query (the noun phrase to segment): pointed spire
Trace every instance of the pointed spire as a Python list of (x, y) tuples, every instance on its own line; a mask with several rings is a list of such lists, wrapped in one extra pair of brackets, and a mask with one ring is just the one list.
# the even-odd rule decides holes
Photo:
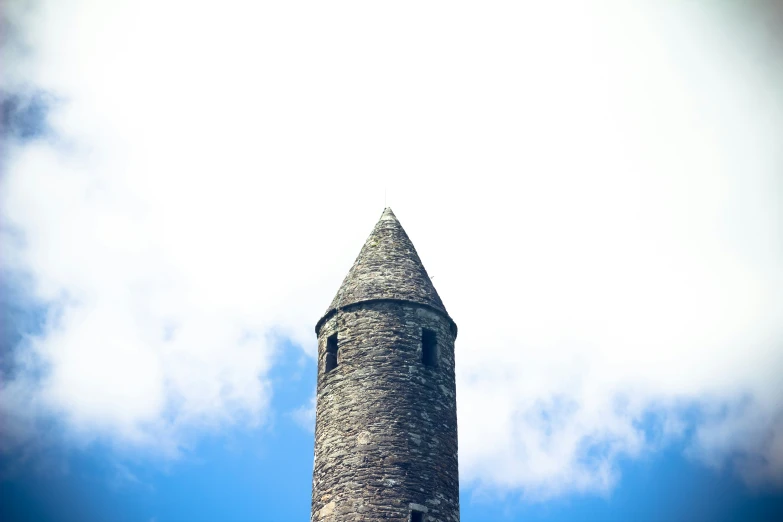
[(368, 238), (328, 309), (327, 314), (334, 309), (358, 302), (377, 299), (396, 299), (414, 302), (430, 306), (446, 312), (445, 308), (426, 271), (412, 243), (391, 209), (387, 206)]

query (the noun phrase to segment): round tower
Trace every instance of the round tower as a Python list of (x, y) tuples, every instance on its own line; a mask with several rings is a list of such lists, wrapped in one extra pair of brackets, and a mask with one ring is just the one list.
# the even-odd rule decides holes
[(315, 328), (318, 339), (318, 371), (315, 446), (311, 516), (311, 522), (371, 521), (426, 522), (459, 520), (458, 459), (454, 343), (458, 330), (438, 295), (411, 242), (390, 208), (385, 209), (328, 309)]

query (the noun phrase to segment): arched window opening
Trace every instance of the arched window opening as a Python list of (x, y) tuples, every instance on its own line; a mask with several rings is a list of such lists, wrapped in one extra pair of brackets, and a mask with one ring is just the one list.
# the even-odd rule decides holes
[(338, 355), (337, 332), (327, 338), (326, 356), (325, 365), (325, 372), (327, 373), (334, 369), (338, 366)]
[(438, 363), (437, 337), (435, 331), (427, 329), (422, 329), (422, 361), (425, 366), (433, 367), (437, 367)]

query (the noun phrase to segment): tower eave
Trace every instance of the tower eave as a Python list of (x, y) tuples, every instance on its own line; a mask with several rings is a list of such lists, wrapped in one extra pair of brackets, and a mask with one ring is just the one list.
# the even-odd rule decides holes
[(315, 326), (315, 334), (319, 337), (321, 328), (327, 320), (340, 310), (344, 310), (364, 304), (383, 302), (420, 306), (430, 310), (444, 317), (451, 325), (452, 333), (456, 340), (458, 329), (457, 324), (444, 308), (439, 307), (435, 307), (429, 304), (401, 299), (387, 298), (378, 298), (352, 302), (339, 308), (330, 308), (318, 321)]

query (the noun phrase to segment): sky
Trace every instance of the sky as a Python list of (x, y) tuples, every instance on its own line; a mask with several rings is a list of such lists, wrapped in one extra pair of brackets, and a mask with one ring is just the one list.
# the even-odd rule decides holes
[(778, 2), (324, 2), (3, 0), (0, 68), (0, 311), (0, 512), (2, 520), (281, 521), (308, 519), (312, 468), (316, 338), (313, 330), (385, 206), (391, 206), (415, 245), (449, 313), (459, 326), (456, 350), (462, 520), (772, 520), (783, 517), (783, 111), (783, 9)]

